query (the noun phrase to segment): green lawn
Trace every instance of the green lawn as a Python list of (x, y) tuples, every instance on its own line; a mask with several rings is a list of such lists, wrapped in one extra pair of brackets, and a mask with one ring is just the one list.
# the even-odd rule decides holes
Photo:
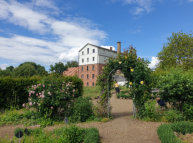
[(96, 86), (92, 87), (88, 87), (86, 85), (83, 89), (83, 96), (86, 97), (96, 98), (96, 97), (100, 96), (100, 87)]

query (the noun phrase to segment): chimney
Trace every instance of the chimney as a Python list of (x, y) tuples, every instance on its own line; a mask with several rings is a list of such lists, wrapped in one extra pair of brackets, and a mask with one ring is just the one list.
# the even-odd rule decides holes
[(120, 54), (121, 52), (121, 42), (117, 42), (117, 54)]
[(110, 47), (111, 52), (112, 51), (112, 47)]

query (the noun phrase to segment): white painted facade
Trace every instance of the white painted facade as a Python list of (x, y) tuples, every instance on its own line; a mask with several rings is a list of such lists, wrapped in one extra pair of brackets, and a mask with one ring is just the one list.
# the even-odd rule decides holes
[(116, 51), (112, 51), (101, 47), (90, 44), (86, 44), (79, 52), (79, 65), (82, 66), (80, 65), (96, 64), (105, 64), (105, 62), (108, 58), (112, 57), (116, 57), (117, 55)]

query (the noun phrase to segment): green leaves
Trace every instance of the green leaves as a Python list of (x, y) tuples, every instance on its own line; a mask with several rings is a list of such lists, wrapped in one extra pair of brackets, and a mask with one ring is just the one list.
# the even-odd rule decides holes
[(170, 68), (173, 67), (178, 67), (176, 66), (182, 67), (185, 69), (191, 69), (189, 68), (193, 67), (193, 38), (192, 34), (188, 34), (181, 32), (177, 32), (179, 33), (172, 33), (172, 36), (168, 38), (168, 43), (162, 47), (164, 48), (162, 50), (159, 54), (158, 52), (158, 57), (160, 61), (159, 68), (164, 69)]

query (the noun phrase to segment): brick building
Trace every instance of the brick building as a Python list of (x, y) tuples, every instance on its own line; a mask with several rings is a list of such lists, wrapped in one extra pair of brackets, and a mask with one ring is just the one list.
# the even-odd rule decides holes
[(121, 49), (121, 43), (119, 42), (117, 42), (117, 46), (118, 52), (117, 52), (112, 50), (112, 47), (109, 48), (111, 49), (108, 49), (98, 46), (90, 44), (89, 43), (79, 50), (78, 62), (79, 62), (78, 76), (83, 80), (84, 86), (95, 86), (96, 84), (97, 77), (101, 74), (103, 67), (104, 66), (107, 59), (111, 57), (116, 57), (117, 55), (117, 53), (120, 53)]

